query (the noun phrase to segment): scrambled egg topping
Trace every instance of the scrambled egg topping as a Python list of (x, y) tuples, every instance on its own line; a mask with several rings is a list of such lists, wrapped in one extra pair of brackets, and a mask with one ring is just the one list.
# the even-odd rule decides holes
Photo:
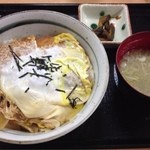
[[(7, 126), (12, 127), (18, 130), (22, 127), (30, 132), (35, 132), (44, 131), (55, 128), (70, 120), (74, 116), (81, 110), (84, 104), (88, 99), (91, 93), (94, 82), (94, 76), (92, 66), (90, 61), (84, 50), (74, 36), (68, 33), (64, 33), (51, 37), (44, 37), (41, 41), (35, 38), (31, 37), (27, 37), (28, 46), (28, 50), (32, 42), (33, 47), (27, 54), (23, 54), (26, 48), (21, 45), (17, 44), (22, 42), (21, 40), (15, 44), (16, 40), (7, 44), (6, 49), (11, 53), (11, 57), (3, 64), (1, 64), (0, 71), (0, 95), (4, 97), (0, 102), (0, 120), (4, 120), (0, 124), (0, 128)], [(23, 41), (26, 45), (25, 37)]]

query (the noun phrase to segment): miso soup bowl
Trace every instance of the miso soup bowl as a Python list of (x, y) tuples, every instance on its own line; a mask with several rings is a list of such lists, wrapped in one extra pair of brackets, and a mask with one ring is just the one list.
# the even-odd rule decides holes
[(125, 39), (120, 45), (117, 50), (116, 57), (116, 67), (118, 79), (118, 86), (123, 92), (126, 96), (131, 98), (134, 99), (139, 100), (143, 99), (147, 100), (148, 98), (150, 101), (150, 96), (147, 95), (138, 90), (129, 83), (126, 80), (123, 76), (119, 69), (119, 66), (122, 59), (126, 53), (133, 50), (137, 50), (140, 49), (144, 51), (145, 50), (150, 50), (150, 31), (142, 31), (144, 32), (139, 32), (132, 35)]
[(93, 66), (95, 79), (94, 87), (93, 87), (91, 95), (87, 102), (84, 106), (82, 110), (71, 120), (59, 127), (50, 131), (37, 133), (29, 133), (21, 131), (12, 130), (7, 128), (0, 130), (0, 141), (11, 143), (20, 144), (31, 144), (40, 143), (53, 140), (63, 136), (75, 129), (85, 122), (94, 112), (101, 102), (103, 98), (107, 88), (109, 76), (109, 67), (108, 58), (105, 50), (102, 44), (94, 33), (85, 25), (79, 21), (72, 17), (68, 16), (68, 15), (53, 11), (41, 10), (30, 10), (28, 11), (18, 12), (4, 17), (0, 19), (0, 42), (6, 41), (14, 38), (18, 38), (30, 35), (44, 36), (45, 35), (54, 35), (59, 34), (65, 32), (70, 33), (79, 41), (80, 45), (84, 48), (87, 55), (88, 55), (91, 62)]

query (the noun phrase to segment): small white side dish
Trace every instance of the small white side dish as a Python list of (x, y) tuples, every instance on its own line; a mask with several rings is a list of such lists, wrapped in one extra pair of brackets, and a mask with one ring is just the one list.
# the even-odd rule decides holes
[(85, 50), (89, 57), (94, 69), (95, 81), (91, 96), (88, 101), (85, 105), (83, 109), (70, 121), (55, 129), (47, 132), (34, 133), (30, 133), (19, 131), (11, 130), (6, 128), (0, 131), (0, 141), (11, 143), (20, 144), (30, 144), (39, 143), (52, 140), (60, 137), (70, 132), (79, 126), (87, 120), (94, 112), (101, 102), (103, 98), (107, 88), (109, 76), (109, 65), (107, 55), (103, 46), (97, 37), (89, 28), (79, 21), (67, 15), (60, 13), (52, 11), (38, 10), (29, 10), (31, 11), (16, 12), (18, 13), (11, 14), (0, 19), (0, 43), (14, 38), (18, 38), (34, 34), (35, 35), (40, 36), (53, 34), (53, 35), (65, 32), (71, 33), (79, 42)]
[(112, 19), (111, 17), (110, 23), (113, 23), (115, 28), (115, 32), (113, 41), (102, 41), (103, 44), (119, 44), (126, 38), (132, 34), (131, 26), (130, 21), (129, 13), (127, 5), (123, 4), (81, 4), (78, 9), (79, 13), (79, 20), (89, 27), (92, 31), (91, 25), (94, 24), (98, 25), (99, 19), (101, 16), (106, 15), (111, 15)]

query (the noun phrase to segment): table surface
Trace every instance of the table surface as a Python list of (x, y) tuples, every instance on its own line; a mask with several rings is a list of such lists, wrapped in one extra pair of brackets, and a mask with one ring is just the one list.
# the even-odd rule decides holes
[[(30, 145), (17, 145), (0, 142), (0, 148), (3, 149), (9, 148), (14, 149), (32, 149), (36, 148), (38, 149), (49, 148), (53, 149), (58, 148), (71, 148), (89, 148), (93, 149), (104, 148), (138, 148), (142, 147), (143, 148), (150, 147), (150, 104), (145, 106), (140, 104), (134, 103), (133, 99), (129, 99), (127, 95), (125, 96), (119, 91), (115, 81), (116, 79), (114, 73), (115, 56), (117, 48), (111, 47), (105, 49), (108, 56), (110, 68), (110, 75), (108, 87), (107, 91), (101, 103), (97, 109), (91, 117), (84, 123), (79, 127), (70, 133), (58, 139), (40, 144)], [(40, 9), (53, 10), (61, 12), (69, 15), (78, 19), (78, 4), (64, 5), (49, 5), (42, 4), (44, 5), (4, 5), (0, 4), (0, 15), (3, 16), (17, 11), (33, 9)], [(128, 4), (132, 30), (134, 33), (146, 30), (150, 30), (150, 4)], [(135, 100), (138, 100), (138, 97), (134, 97)]]
[(55, 1), (53, 0), (7, 0), (9, 1), (4, 0), (0, 0), (0, 3), (150, 3), (150, 0), (59, 0)]

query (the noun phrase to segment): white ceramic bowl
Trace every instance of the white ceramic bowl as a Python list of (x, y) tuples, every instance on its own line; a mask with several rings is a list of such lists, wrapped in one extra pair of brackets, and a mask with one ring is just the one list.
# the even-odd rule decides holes
[(113, 46), (114, 44), (118, 45), (119, 44), (126, 38), (132, 34), (130, 19), (129, 13), (127, 5), (123, 4), (81, 4), (78, 9), (79, 11), (79, 20), (89, 27), (91, 30), (91, 24), (98, 24), (99, 19), (101, 16), (102, 15), (108, 15), (108, 14), (112, 16), (112, 17), (116, 17), (117, 16), (121, 18), (117, 19), (113, 18), (109, 21), (114, 24), (115, 28), (115, 32), (113, 41), (102, 41), (103, 44)]
[(13, 38), (26, 36), (32, 34), (39, 35), (56, 34), (64, 32), (68, 32), (72, 34), (77, 38), (80, 43), (84, 48), (89, 56), (94, 68), (95, 78), (95, 84), (93, 88), (92, 93), (88, 101), (85, 105), (83, 109), (73, 119), (67, 123), (51, 131), (43, 133), (28, 133), (6, 129), (0, 131), (0, 141), (19, 144), (28, 144), (39, 143), (52, 140), (62, 136), (68, 133), (78, 127), (90, 117), (99, 105), (102, 100), (107, 88), (109, 76), (109, 65), (107, 56), (105, 50), (103, 46), (95, 34), (86, 26), (77, 20), (69, 16), (57, 12), (41, 10), (30, 10), (32, 11), (27, 11), (15, 13), (4, 17), (0, 19), (0, 42)]

